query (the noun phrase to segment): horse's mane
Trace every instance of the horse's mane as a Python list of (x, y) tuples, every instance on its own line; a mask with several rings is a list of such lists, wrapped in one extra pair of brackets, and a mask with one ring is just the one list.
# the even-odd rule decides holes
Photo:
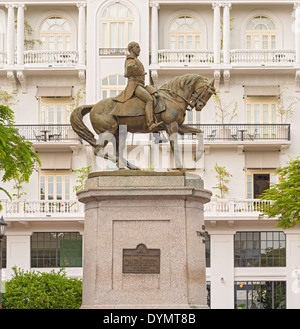
[(195, 74), (184, 74), (186, 75), (177, 76), (167, 83), (161, 86), (159, 89), (169, 89), (173, 91), (177, 91), (179, 89), (183, 89), (185, 86), (190, 85), (190, 86), (194, 85), (194, 83), (200, 79), (204, 82), (202, 83), (208, 84), (208, 80), (205, 78), (199, 75)]

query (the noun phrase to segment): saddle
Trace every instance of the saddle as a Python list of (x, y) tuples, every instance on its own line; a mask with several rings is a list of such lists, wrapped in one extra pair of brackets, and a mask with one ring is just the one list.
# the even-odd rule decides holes
[[(115, 101), (115, 105), (111, 113), (112, 114), (116, 116), (129, 116), (133, 117), (140, 116), (144, 116), (145, 114), (145, 103), (141, 100), (135, 96), (132, 97), (124, 103), (116, 102)], [(158, 97), (153, 96), (154, 102), (154, 114), (157, 114), (162, 112), (166, 110), (166, 108), (165, 103), (163, 99), (163, 95), (159, 92), (158, 93)]]

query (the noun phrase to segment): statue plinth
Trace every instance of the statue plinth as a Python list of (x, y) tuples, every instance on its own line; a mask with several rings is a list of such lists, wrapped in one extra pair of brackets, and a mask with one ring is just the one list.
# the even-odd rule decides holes
[(179, 171), (158, 173), (156, 172), (119, 170), (112, 172), (96, 172), (89, 175), (85, 190), (78, 192), (78, 199), (85, 204), (83, 287), (83, 297), (82, 308), (191, 308), (207, 308), (206, 285), (206, 277), (203, 204), (210, 201), (211, 192), (203, 188), (203, 183), (199, 175), (185, 174)]

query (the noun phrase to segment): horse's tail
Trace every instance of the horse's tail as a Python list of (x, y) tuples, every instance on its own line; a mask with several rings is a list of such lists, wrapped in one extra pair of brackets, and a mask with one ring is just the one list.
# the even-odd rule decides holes
[(94, 105), (85, 105), (78, 107), (72, 111), (70, 118), (71, 125), (75, 133), (84, 140), (86, 141), (95, 148), (96, 146), (96, 139), (94, 138), (94, 134), (87, 128), (83, 121), (83, 116), (84, 116), (90, 112)]

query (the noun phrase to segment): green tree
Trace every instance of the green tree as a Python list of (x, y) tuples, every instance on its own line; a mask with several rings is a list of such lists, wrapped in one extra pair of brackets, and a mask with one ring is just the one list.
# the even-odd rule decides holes
[(68, 278), (64, 269), (60, 269), (57, 273), (53, 270), (49, 273), (38, 272), (34, 271), (26, 271), (13, 267), (14, 275), (10, 280), (6, 282), (5, 288), (5, 292), (3, 295), (3, 308), (6, 309), (77, 309), (81, 306), (82, 300), (82, 280), (75, 278)]
[(91, 166), (87, 166), (89, 167), (85, 167), (78, 169), (74, 170), (74, 173), (78, 173), (80, 174), (77, 179), (76, 182), (78, 184), (73, 187), (73, 191), (79, 191), (85, 188), (86, 181), (90, 172)]
[(263, 200), (270, 200), (274, 201), (270, 205), (263, 208), (263, 214), (268, 216), (270, 218), (277, 218), (277, 227), (287, 228), (294, 227), (296, 223), (300, 223), (300, 161), (299, 157), (297, 157), (288, 161), (288, 165), (277, 170), (277, 174), (279, 175), (279, 183), (275, 184), (261, 194), (260, 199)]
[(227, 171), (225, 166), (221, 166), (216, 163), (214, 168), (216, 175), (217, 180), (218, 182), (216, 186), (212, 188), (217, 190), (221, 193), (219, 194), (217, 194), (216, 197), (219, 198), (223, 199), (228, 192), (229, 189), (226, 184), (227, 184), (231, 181), (230, 180), (229, 178), (233, 176)]
[[(32, 142), (26, 141), (24, 136), (20, 136), (18, 129), (14, 127), (14, 112), (8, 107), (0, 104), (0, 169), (3, 173), (1, 180), (4, 183), (16, 179), (23, 182), (28, 182), (31, 175), (34, 169), (36, 162), (40, 163), (38, 155), (32, 150)], [(2, 187), (0, 187), (1, 191), (5, 192), (7, 196), (11, 199), (10, 194)], [(1, 203), (0, 205), (0, 211), (2, 208)]]

